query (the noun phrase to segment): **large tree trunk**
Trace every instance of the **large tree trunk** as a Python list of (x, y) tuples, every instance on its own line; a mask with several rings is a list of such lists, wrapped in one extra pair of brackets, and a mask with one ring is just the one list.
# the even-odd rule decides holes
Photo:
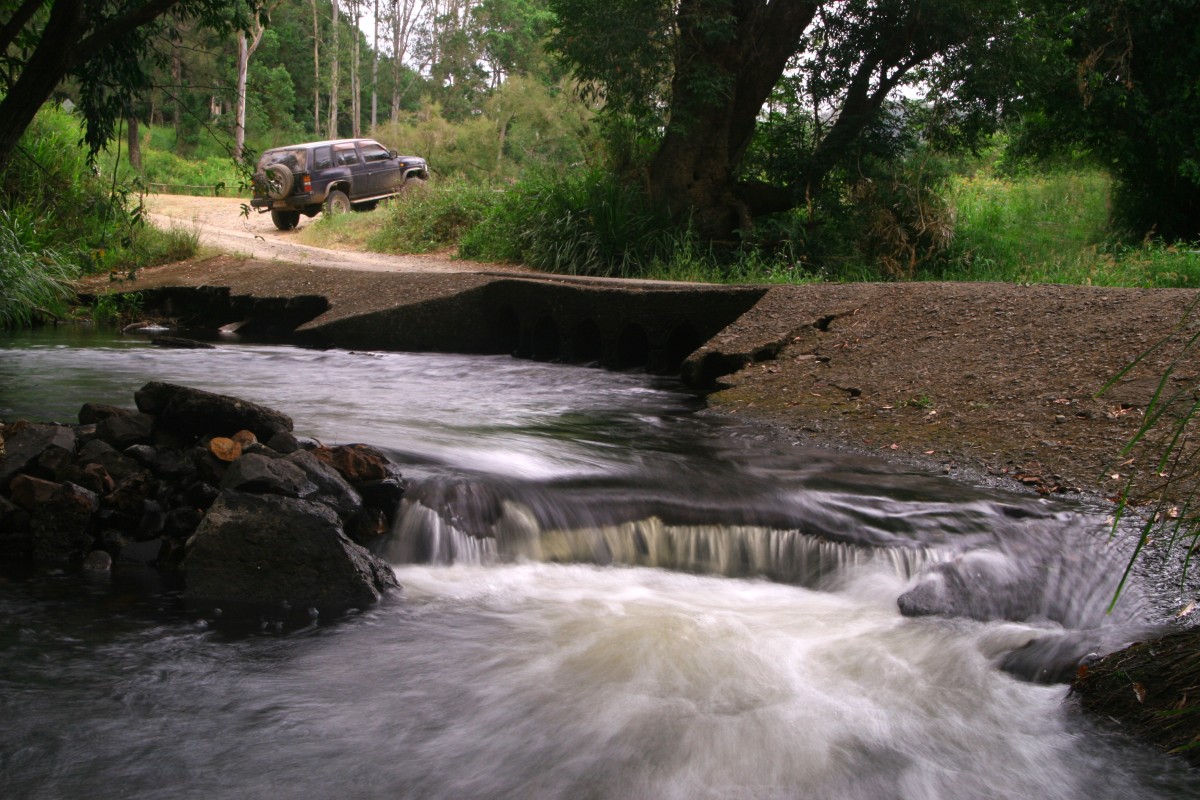
[[(817, 10), (819, 2), (763, 2), (759, 0), (730, 0), (727, 6), (735, 24), (735, 36), (713, 34), (711, 25), (712, 5), (711, 0), (680, 0), (677, 16), (680, 43), (672, 83), (672, 115), (650, 168), (650, 193), (653, 200), (681, 219), (686, 217), (699, 235), (710, 240), (728, 240), (762, 209), (752, 206), (767, 203), (764, 193), (740, 193), (735, 173), (751, 140), (760, 111)], [(712, 76), (730, 76), (730, 88), (723, 92), (712, 90)]]
[(70, 68), (72, 61), (72, 49), (61, 45), (65, 42), (77, 42), (83, 31), (83, 0), (61, 0), (53, 5), (39, 44), (27, 62), (19, 77), (0, 102), (0, 167), (6, 164), (22, 135), (38, 111)]

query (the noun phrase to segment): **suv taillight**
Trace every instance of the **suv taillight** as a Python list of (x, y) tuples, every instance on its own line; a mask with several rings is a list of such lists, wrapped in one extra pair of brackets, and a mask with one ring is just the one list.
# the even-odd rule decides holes
[(312, 182), (310, 174), (305, 173), (300, 176), (300, 184), (303, 191), (309, 194), (312, 190)]

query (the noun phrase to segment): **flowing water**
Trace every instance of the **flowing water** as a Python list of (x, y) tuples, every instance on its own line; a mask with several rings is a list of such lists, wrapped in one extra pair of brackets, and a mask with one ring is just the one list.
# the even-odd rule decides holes
[[(339, 622), (285, 634), (235, 636), (174, 611), (170, 598), (140, 591), (133, 573), (96, 585), (62, 577), (0, 584), (0, 796), (8, 798), (1179, 798), (1200, 796), (1200, 777), (1080, 716), (1062, 684), (1038, 684), (1012, 675), (1042, 676), (1143, 633), (1157, 612), (1153, 592), (1128, 592), (1113, 616), (1104, 613), (1121, 555), (1106, 548), (1104, 521), (1084, 508), (967, 486), (865, 459), (805, 448), (758, 431), (696, 416), (697, 400), (664, 380), (498, 358), (310, 351), (275, 346), (225, 345), (214, 351), (160, 351), (130, 337), (74, 332), (11, 337), (0, 344), (0, 418), (73, 419), (82, 400), (130, 405), (134, 389), (155, 378), (233, 394), (288, 412), (301, 433), (331, 442), (365, 441), (386, 448), (403, 464), (412, 484), (385, 552), (405, 588), (399, 597)], [(954, 614), (905, 618), (897, 603)]]

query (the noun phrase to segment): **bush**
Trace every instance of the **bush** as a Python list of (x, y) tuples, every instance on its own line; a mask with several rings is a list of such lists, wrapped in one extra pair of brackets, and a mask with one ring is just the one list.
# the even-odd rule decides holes
[(367, 240), (370, 249), (386, 252), (424, 253), (454, 246), (472, 228), (478, 225), (497, 202), (497, 193), (488, 187), (464, 181), (451, 181), (428, 184), (412, 184), (401, 194), (386, 203), (384, 209), (385, 219), (382, 228)]
[(78, 269), (64, 261), (55, 250), (40, 245), (34, 228), (32, 215), (0, 208), (0, 311), (0, 327), (15, 327), (28, 326), (42, 311), (61, 317), (67, 301), (73, 294), (71, 283), (78, 275)]
[(77, 118), (59, 108), (44, 107), (22, 138), (18, 149), (0, 176), (0, 210), (3, 229), (4, 310), (0, 324), (28, 324), (39, 307), (57, 313), (68, 293), (66, 286), (79, 272), (130, 271), (153, 264), (193, 256), (198, 242), (196, 234), (178, 230), (162, 232), (145, 225), (139, 196), (89, 164), (81, 144), (81, 130)]
[(520, 182), (502, 198), (485, 220), (462, 240), (460, 254), (469, 257), (497, 260), (521, 261), (540, 271), (577, 275), (642, 277), (655, 266), (670, 263), (677, 252), (691, 248), (693, 238), (689, 230), (676, 227), (668, 215), (652, 208), (637, 189), (625, 186), (607, 172), (590, 171), (558, 176), (539, 175)]

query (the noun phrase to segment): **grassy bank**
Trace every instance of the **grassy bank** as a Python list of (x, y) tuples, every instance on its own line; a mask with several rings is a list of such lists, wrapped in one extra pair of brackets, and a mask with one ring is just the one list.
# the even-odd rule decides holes
[(1181, 243), (1174, 244), (1151, 240), (1132, 245), (1116, 242), (1107, 231), (1111, 182), (1106, 174), (1093, 168), (1006, 178), (987, 171), (952, 180), (948, 195), (956, 211), (955, 248), (942, 273), (930, 275), (946, 279), (1141, 287), (1200, 287), (1200, 248)]
[[(798, 283), (816, 281), (892, 280), (894, 276), (863, 257), (846, 225), (826, 235), (831, 241), (804, 240), (787, 228), (803, 229), (804, 219), (775, 221), (784, 231), (764, 246), (719, 250), (703, 245), (644, 206), (637, 196), (593, 176), (530, 178), (502, 189), (461, 181), (433, 181), (424, 191), (392, 200), (373, 213), (330, 219), (319, 218), (302, 229), (302, 242), (403, 254), (452, 250), (474, 260), (523, 263), (546, 272), (734, 283)], [(1200, 247), (1150, 240), (1129, 245), (1115, 240), (1107, 232), (1110, 178), (1099, 170), (1081, 169), (1007, 178), (986, 172), (950, 179), (944, 194), (953, 215), (954, 237), (947, 251), (915, 268), (913, 279), (1147, 287), (1200, 287)], [(808, 251), (822, 256), (791, 255)]]
[(44, 108), (22, 138), (15, 156), (0, 175), (0, 287), (0, 326), (26, 325), (35, 319), (62, 315), (71, 296), (70, 282), (81, 275), (109, 272), (127, 273), (144, 267), (190, 257), (196, 251), (197, 239), (193, 231), (159, 230), (144, 223), (139, 194), (98, 163), (94, 168), (86, 160), (78, 118), (55, 107)]

